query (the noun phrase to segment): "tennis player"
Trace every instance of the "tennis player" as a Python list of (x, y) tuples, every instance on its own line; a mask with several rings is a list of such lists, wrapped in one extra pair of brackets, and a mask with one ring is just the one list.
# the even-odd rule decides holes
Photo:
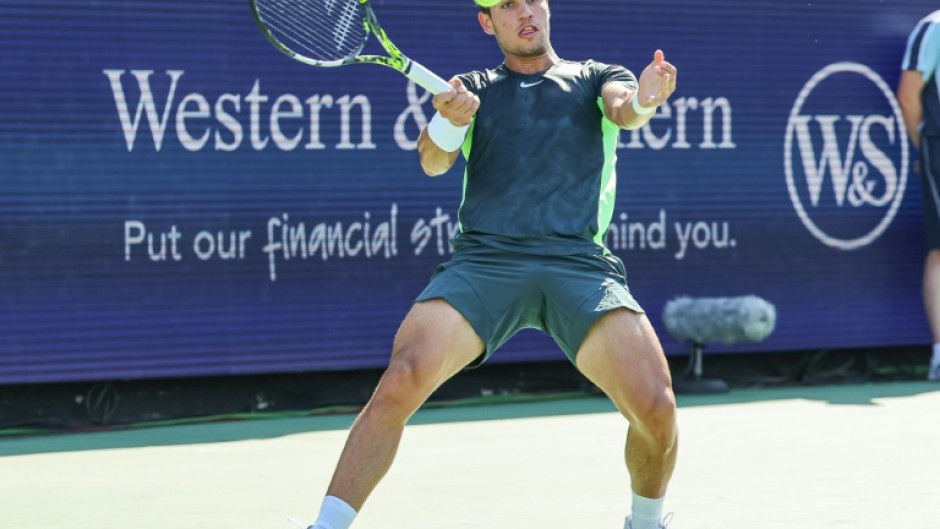
[(897, 94), (909, 136), (920, 154), (920, 170), (923, 187), (923, 209), (926, 238), (928, 248), (923, 277), (923, 301), (933, 341), (933, 351), (927, 377), (930, 381), (940, 381), (940, 94), (938, 78), (940, 71), (940, 9), (921, 20), (910, 34), (902, 64), (902, 70)]
[(623, 67), (594, 62), (561, 60), (550, 43), (550, 9), (548, 0), (476, 0), (482, 6), (478, 18), (484, 32), (494, 36), (506, 59), (493, 69), (468, 73), (451, 79), (453, 90), (433, 97), (436, 113), (417, 142), (421, 165), (430, 176), (447, 173), (461, 150), (466, 158), (466, 171), (453, 258), (440, 266), (403, 321), (394, 342), (391, 360), (373, 395), (353, 425), (314, 529), (347, 529), (392, 462), (407, 420), (443, 382), (468, 366), (480, 365), (521, 328), (537, 328), (552, 336), (569, 360), (610, 398), (629, 423), (625, 456), (634, 496), (625, 529), (664, 528), (663, 499), (676, 462), (677, 446), (676, 406), (666, 359), (650, 322), (628, 288), (624, 264), (605, 247), (604, 238), (613, 213), (616, 187), (615, 164), (619, 130), (642, 127), (675, 89), (677, 71), (658, 49), (639, 78)]

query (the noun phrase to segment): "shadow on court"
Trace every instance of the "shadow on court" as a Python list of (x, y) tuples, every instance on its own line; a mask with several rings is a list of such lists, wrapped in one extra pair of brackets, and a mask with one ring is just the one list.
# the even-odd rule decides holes
[[(344, 413), (310, 415), (306, 412), (266, 414), (262, 413), (223, 417), (216, 421), (185, 424), (152, 423), (104, 430), (48, 433), (0, 438), (0, 457), (33, 454), (228, 442), (277, 438), (300, 433), (349, 429), (355, 415), (348, 410)], [(420, 425), (606, 413), (615, 412), (614, 406), (605, 398), (580, 392), (536, 396), (509, 395), (450, 402), (431, 402), (414, 416), (409, 424)], [(940, 385), (926, 382), (894, 382), (848, 385), (739, 389), (720, 395), (678, 395), (679, 409), (709, 406), (720, 406), (791, 400), (814, 401), (836, 406), (878, 406), (878, 399), (899, 398), (940, 391)]]

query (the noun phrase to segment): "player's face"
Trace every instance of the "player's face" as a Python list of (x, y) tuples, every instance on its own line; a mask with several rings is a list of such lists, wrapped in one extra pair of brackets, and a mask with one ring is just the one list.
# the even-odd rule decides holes
[(495, 36), (500, 47), (505, 53), (523, 57), (528, 57), (544, 55), (550, 50), (549, 29), (550, 12), (547, 0), (503, 0), (491, 8), (488, 15), (481, 13), (480, 21), (484, 31)]

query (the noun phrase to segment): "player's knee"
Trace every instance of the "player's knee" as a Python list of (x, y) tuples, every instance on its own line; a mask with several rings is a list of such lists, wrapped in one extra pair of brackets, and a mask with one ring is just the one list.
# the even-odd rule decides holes
[(628, 417), (631, 421), (634, 428), (642, 435), (648, 436), (659, 445), (670, 446), (674, 443), (677, 433), (677, 412), (674, 394), (670, 389), (665, 388), (662, 390), (645, 396), (632, 406)]
[(436, 386), (436, 370), (426, 362), (413, 358), (408, 357), (393, 360), (383, 375), (370, 404), (373, 408), (380, 408), (383, 413), (392, 413), (410, 415), (420, 407)]

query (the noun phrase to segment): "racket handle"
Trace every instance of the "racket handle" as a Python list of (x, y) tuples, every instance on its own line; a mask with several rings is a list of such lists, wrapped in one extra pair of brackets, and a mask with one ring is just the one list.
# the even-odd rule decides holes
[(411, 61), (409, 68), (405, 73), (406, 76), (417, 84), (435, 95), (453, 90), (453, 87), (446, 81), (417, 62)]

